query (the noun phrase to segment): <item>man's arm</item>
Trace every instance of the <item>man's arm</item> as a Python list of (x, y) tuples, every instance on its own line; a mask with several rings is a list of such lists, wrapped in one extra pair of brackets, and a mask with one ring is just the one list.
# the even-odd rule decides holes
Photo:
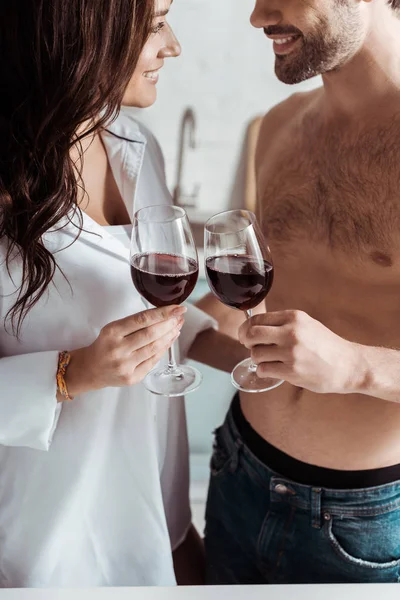
[(359, 393), (397, 403), (400, 403), (400, 350), (358, 345), (357, 349), (359, 369), (359, 379), (358, 383), (355, 387), (355, 393)]
[(250, 351), (254, 362), (258, 365), (257, 374), (261, 377), (272, 377), (285, 380), (293, 385), (318, 393), (362, 394), (393, 402), (400, 403), (400, 350), (362, 345), (343, 339), (304, 312), (287, 310), (260, 315), (243, 324), (239, 332), (239, 339)]

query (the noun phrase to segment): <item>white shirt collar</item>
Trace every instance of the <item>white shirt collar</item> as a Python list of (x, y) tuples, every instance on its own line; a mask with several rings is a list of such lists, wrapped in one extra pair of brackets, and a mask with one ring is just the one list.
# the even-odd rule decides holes
[(128, 109), (121, 108), (121, 110), (116, 120), (109, 124), (105, 129), (105, 131), (122, 140), (129, 142), (146, 143), (146, 138), (141, 131), (138, 123), (128, 111)]
[[(119, 117), (100, 134), (102, 138), (116, 183), (126, 206), (131, 221), (134, 213), (135, 199), (147, 141), (137, 121), (130, 115), (121, 110)], [(95, 244), (116, 255), (121, 255), (126, 261), (126, 250), (121, 242), (116, 240), (108, 230), (98, 224), (86, 214), (82, 212), (84, 229), (80, 235), (80, 240), (87, 243)], [(76, 214), (71, 221), (66, 216), (52, 229), (48, 233), (56, 231), (62, 227), (65, 232), (75, 237), (78, 231), (77, 226), (80, 222)], [(98, 234), (93, 237), (93, 233)]]

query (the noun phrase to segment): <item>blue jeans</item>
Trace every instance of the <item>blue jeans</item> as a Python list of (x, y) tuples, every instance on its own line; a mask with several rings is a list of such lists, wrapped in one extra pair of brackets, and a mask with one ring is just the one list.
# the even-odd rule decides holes
[(206, 512), (205, 542), (207, 562), (207, 584), (264, 584), (400, 582), (400, 481), (376, 487), (352, 490), (333, 490), (298, 484), (275, 473), (258, 460), (244, 444), (229, 412), (224, 424), (216, 431)]

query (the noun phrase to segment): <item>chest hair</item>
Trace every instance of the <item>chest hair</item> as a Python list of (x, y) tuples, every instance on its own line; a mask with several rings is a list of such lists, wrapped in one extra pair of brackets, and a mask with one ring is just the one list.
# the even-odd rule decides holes
[(390, 254), (395, 248), (400, 230), (400, 117), (387, 123), (373, 126), (348, 136), (343, 129), (313, 130), (311, 123), (303, 123), (284, 140), (276, 153), (265, 157), (265, 163), (262, 167), (262, 187), (259, 194), (263, 227), (270, 239), (280, 244), (289, 244), (305, 237), (309, 240), (326, 244), (333, 250), (338, 249), (363, 254), (367, 252), (376, 262), (391, 263)]

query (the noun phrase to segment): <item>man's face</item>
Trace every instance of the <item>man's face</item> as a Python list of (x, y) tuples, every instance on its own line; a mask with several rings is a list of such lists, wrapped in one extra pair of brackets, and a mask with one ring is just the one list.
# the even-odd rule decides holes
[(356, 0), (257, 0), (251, 19), (253, 26), (264, 29), (265, 35), (274, 40), (275, 66), (275, 73), (283, 83), (294, 84), (340, 68), (354, 56), (361, 47), (365, 34), (360, 8), (360, 3)]

